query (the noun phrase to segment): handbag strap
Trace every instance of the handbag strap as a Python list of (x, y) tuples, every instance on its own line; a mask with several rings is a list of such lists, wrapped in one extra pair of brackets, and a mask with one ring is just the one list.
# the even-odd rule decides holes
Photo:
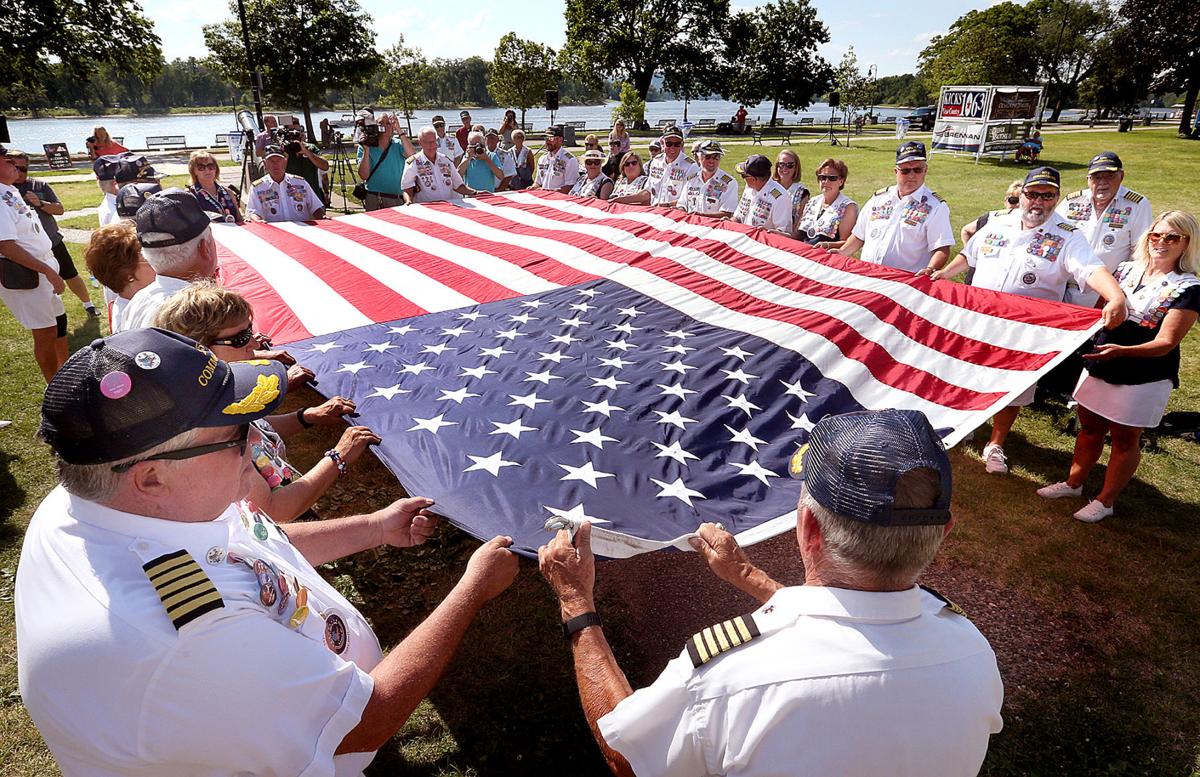
[(380, 158), (372, 167), (366, 179), (364, 179), (363, 184), (367, 183), (378, 169), (379, 167), (386, 158), (391, 149), (394, 144), (394, 140), (389, 142)]

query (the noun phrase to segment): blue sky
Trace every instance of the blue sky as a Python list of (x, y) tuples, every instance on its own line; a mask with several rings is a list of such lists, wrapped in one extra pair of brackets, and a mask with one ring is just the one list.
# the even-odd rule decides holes
[[(500, 37), (510, 31), (557, 48), (565, 41), (564, 0), (518, 0), (514, 3), (482, 2), (475, 0), (431, 4), (399, 3), (394, 0), (359, 0), (374, 19), (379, 48), (387, 48), (402, 33), (408, 43), (420, 46), (428, 57), (458, 58), (478, 54), (489, 59)], [(862, 70), (875, 63), (881, 76), (915, 71), (917, 56), (932, 36), (945, 31), (954, 20), (969, 10), (993, 4), (957, 0), (902, 6), (880, 0), (814, 0), (820, 17), (830, 29), (832, 41), (820, 48), (824, 57), (836, 65), (848, 47), (854, 46)], [(207, 55), (201, 33), (202, 25), (230, 17), (228, 5), (218, 0), (198, 4), (195, 0), (143, 0), (145, 11), (154, 23), (167, 58)], [(750, 8), (763, 3), (752, 0), (732, 0), (735, 8)]]

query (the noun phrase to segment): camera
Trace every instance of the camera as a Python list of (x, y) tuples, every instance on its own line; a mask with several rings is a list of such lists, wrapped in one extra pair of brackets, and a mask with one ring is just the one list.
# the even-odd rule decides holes
[(380, 126), (377, 124), (362, 124), (357, 133), (357, 142), (366, 146), (377, 146), (380, 133)]
[(478, 156), (483, 156), (485, 152), (485, 146), (482, 144), (476, 144), (470, 147), (474, 154)]
[(275, 142), (279, 145), (285, 153), (291, 155), (300, 153), (302, 149), (302, 144), (305, 136), (302, 129), (294, 127), (285, 127), (272, 130), (272, 135)]

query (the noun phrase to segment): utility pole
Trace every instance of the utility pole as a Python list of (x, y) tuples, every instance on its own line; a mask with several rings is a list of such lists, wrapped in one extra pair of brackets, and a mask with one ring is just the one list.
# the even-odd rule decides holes
[(254, 59), (249, 37), (244, 4), (244, 0), (237, 0), (238, 12), (249, 77), (252, 96), (254, 102), (257, 124), (260, 131), (264, 129), (262, 102), (262, 74), (256, 70)]

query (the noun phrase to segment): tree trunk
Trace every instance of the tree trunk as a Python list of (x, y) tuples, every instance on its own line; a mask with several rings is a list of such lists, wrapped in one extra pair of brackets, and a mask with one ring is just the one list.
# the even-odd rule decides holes
[(521, 109), (520, 128), (524, 132), (525, 125), (526, 109), (523, 108)]
[(640, 97), (644, 102), (647, 98), (649, 89), (653, 79), (654, 67), (648, 67), (634, 74), (634, 87)]
[(1190, 136), (1193, 129), (1191, 125), (1192, 119), (1196, 109), (1197, 100), (1200, 89), (1200, 54), (1195, 59), (1195, 64), (1192, 69), (1192, 73), (1188, 83), (1179, 128), (1179, 134), (1184, 137)]
[(776, 124), (778, 112), (778, 105), (779, 103), (778, 98), (774, 98), (772, 114), (770, 121), (770, 126), (773, 128)]
[(1055, 103), (1050, 121), (1053, 123), (1057, 123), (1059, 121), (1060, 115), (1063, 109), (1064, 101), (1060, 93), (1060, 94)]
[(684, 103), (683, 121), (686, 122), (688, 119), (688, 112), (689, 100), (685, 98)]
[(311, 106), (308, 96), (304, 96), (302, 99), (302, 105), (304, 116), (306, 132), (310, 143), (315, 136), (313, 129), (311, 114)]

